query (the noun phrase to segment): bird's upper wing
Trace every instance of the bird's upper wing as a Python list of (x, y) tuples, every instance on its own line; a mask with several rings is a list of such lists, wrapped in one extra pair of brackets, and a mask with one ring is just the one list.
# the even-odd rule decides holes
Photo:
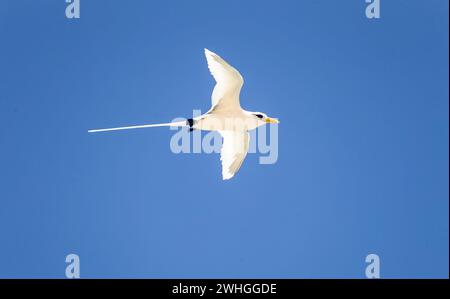
[(232, 108), (240, 108), (239, 95), (244, 82), (242, 76), (236, 69), (231, 66), (218, 55), (205, 48), (205, 54), (209, 69), (216, 82), (212, 95), (212, 108), (218, 105), (225, 109)]
[(222, 169), (222, 175), (224, 180), (232, 178), (237, 172), (241, 166), (247, 154), (249, 147), (249, 139), (250, 141), (249, 133), (245, 131), (219, 131), (223, 138), (221, 153)]

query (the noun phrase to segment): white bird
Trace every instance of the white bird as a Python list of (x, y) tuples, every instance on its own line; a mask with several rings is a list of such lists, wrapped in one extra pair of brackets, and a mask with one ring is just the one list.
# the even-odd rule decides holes
[(185, 121), (159, 124), (151, 124), (113, 128), (89, 130), (89, 133), (153, 127), (172, 126), (176, 126), (181, 127), (185, 126), (189, 127), (191, 131), (195, 129), (197, 130), (218, 131), (221, 135), (223, 139), (221, 151), (222, 173), (223, 180), (227, 180), (233, 177), (240, 168), (248, 152), (250, 138), (248, 131), (256, 128), (265, 124), (276, 124), (280, 122), (276, 119), (272, 118), (261, 112), (252, 112), (242, 109), (240, 105), (240, 91), (244, 82), (243, 78), (239, 72), (225, 61), (218, 55), (205, 48), (205, 54), (209, 69), (216, 82), (215, 86), (212, 93), (212, 106), (210, 110), (202, 115)]

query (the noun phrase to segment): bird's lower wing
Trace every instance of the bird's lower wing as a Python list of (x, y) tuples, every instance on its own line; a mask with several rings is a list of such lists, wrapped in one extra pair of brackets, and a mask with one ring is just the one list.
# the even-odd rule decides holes
[(165, 123), (157, 124), (152, 124), (140, 125), (121, 127), (110, 128), (100, 129), (96, 129), (90, 130), (87, 132), (92, 133), (96, 132), (115, 131), (121, 130), (138, 129), (142, 128), (159, 127), (168, 127), (166, 126), (173, 127), (178, 127), (187, 126), (187, 125), (186, 121), (182, 121), (180, 122)]
[(224, 180), (228, 180), (234, 176), (240, 168), (247, 154), (249, 146), (250, 137), (248, 131), (219, 131), (223, 138), (221, 153), (222, 171), (222, 175)]

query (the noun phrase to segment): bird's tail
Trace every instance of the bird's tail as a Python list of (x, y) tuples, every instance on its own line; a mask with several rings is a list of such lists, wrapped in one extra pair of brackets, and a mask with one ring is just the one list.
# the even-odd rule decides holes
[(190, 125), (188, 121), (182, 121), (178, 122), (165, 123), (157, 124), (152, 124), (140, 125), (121, 127), (112, 128), (98, 129), (88, 130), (89, 133), (101, 132), (110, 131), (126, 130), (133, 129), (147, 128), (154, 127), (179, 127), (188, 126)]

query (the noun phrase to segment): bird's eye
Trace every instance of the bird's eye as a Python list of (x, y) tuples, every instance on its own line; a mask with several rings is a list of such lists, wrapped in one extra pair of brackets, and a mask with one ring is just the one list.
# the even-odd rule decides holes
[(255, 116), (261, 119), (263, 118), (263, 115), (261, 114), (255, 114)]

